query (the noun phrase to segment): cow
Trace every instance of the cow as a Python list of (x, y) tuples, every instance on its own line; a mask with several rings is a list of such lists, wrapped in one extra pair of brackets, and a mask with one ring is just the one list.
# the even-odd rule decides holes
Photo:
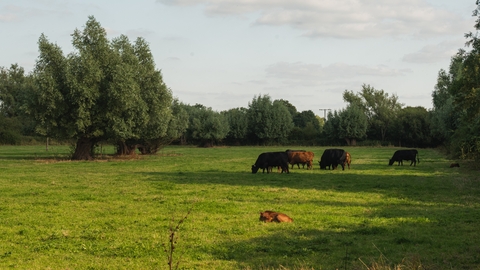
[(271, 170), (271, 167), (281, 167), (282, 171), (280, 172), (283, 173), (284, 172), (289, 173), (288, 164), (288, 156), (286, 152), (264, 152), (266, 153), (261, 153), (258, 157), (254, 165), (252, 165), (252, 173), (257, 173), (259, 169), (262, 169), (264, 174), (266, 168), (268, 174)]
[(348, 164), (348, 169), (350, 169), (351, 159), (351, 154), (349, 152), (345, 152), (346, 158), (345, 156), (345, 160), (343, 164), (344, 168), (346, 164), (347, 166)]
[(289, 217), (285, 214), (272, 211), (266, 211), (264, 212), (260, 212), (260, 216), (259, 220), (265, 222), (279, 222), (277, 223), (284, 222), (293, 222), (293, 219)]
[(336, 169), (339, 164), (342, 166), (343, 171), (345, 167), (346, 153), (343, 149), (325, 149), (323, 153), (319, 162), (320, 168), (322, 169), (326, 169), (327, 167), (332, 168), (332, 170)]
[(409, 149), (407, 150), (397, 150), (389, 161), (389, 165), (393, 165), (394, 162), (398, 162), (397, 166), (401, 164), (403, 167), (403, 160), (411, 161), (410, 167), (412, 164), (416, 167), (417, 159), (419, 164), (420, 162), (418, 155), (418, 151), (415, 149)]
[(299, 164), (307, 165), (307, 169), (313, 169), (313, 163), (314, 153), (309, 151), (299, 150), (285, 150), (288, 155), (288, 161), (291, 165), (292, 170), (296, 163), (299, 169)]
[(451, 163), (450, 166), (450, 168), (459, 167), (460, 167), (459, 163)]

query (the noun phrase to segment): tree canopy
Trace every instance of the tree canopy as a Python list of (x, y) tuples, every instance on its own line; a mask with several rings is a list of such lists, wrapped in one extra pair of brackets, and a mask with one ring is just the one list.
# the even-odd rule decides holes
[(171, 115), (172, 94), (163, 81), (160, 71), (155, 69), (153, 58), (147, 43), (140, 37), (133, 44), (123, 35), (110, 41), (107, 37), (105, 29), (91, 15), (82, 31), (77, 29), (72, 35), (72, 43), (74, 51), (65, 56), (60, 47), (50, 42), (43, 33), (38, 40), (40, 54), (34, 70), (35, 97), (30, 104), (29, 111), (37, 121), (37, 132), (48, 136), (76, 140), (76, 147), (72, 159), (92, 159), (95, 145), (101, 141), (110, 141), (117, 144), (119, 153), (125, 153), (131, 151), (126, 143), (128, 140), (151, 139), (165, 135)]

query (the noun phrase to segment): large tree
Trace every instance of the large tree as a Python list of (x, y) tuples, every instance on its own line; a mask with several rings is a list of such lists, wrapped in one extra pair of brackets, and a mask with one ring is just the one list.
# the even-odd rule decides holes
[(238, 145), (243, 141), (245, 144), (248, 130), (247, 109), (242, 107), (240, 108), (234, 108), (223, 112), (228, 122), (229, 126), (229, 131), (227, 135), (227, 139), (229, 139), (233, 144)]
[(338, 111), (335, 110), (333, 113), (329, 112), (328, 119), (325, 124), (324, 129), (324, 133), (327, 139), (333, 144), (335, 144), (341, 140), (345, 141), (347, 145), (356, 145), (357, 139), (362, 139), (366, 137), (367, 125), (367, 118), (364, 111), (355, 104), (349, 104), (346, 108)]
[(227, 135), (229, 131), (229, 126), (228, 121), (224, 114), (213, 110), (213, 109), (200, 104), (197, 104), (192, 106), (188, 105), (184, 105), (189, 115), (189, 125), (187, 131), (187, 138), (190, 142), (194, 142), (201, 146), (210, 147), (222, 141)]
[(295, 144), (299, 143), (310, 144), (314, 143), (320, 136), (322, 128), (321, 123), (315, 114), (310, 110), (305, 110), (307, 111), (298, 112), (294, 115), (293, 119), (294, 127), (289, 135), (290, 142)]
[(432, 142), (432, 138), (430, 134), (429, 115), (428, 111), (423, 107), (413, 107), (407, 106), (399, 111), (398, 115), (392, 126), (392, 134), (391, 136), (395, 139), (399, 146), (410, 147), (427, 147), (431, 146)]
[(282, 143), (287, 141), (289, 133), (293, 127), (293, 123), (292, 116), (288, 109), (285, 105), (284, 101), (278, 100), (272, 102), (269, 95), (260, 95), (257, 97), (255, 96), (248, 106), (247, 117), (249, 125), (249, 131), (252, 139), (258, 143), (263, 144)]
[(350, 104), (355, 105), (364, 110), (368, 120), (369, 125), (368, 129), (371, 133), (371, 137), (377, 138), (385, 141), (389, 130), (399, 110), (401, 109), (402, 105), (398, 100), (398, 96), (394, 94), (390, 95), (383, 90), (377, 90), (369, 85), (364, 84), (360, 93), (355, 94), (353, 91), (344, 91), (343, 96), (344, 100)]
[(39, 39), (39, 56), (34, 70), (35, 84), (35, 98), (30, 105), (30, 111), (38, 122), (37, 131), (44, 135), (76, 140), (76, 144), (72, 159), (81, 160), (92, 160), (95, 146), (99, 141), (110, 141), (118, 144), (119, 154), (132, 151), (125, 142), (145, 138), (161, 137), (165, 134), (171, 115), (172, 94), (163, 82), (160, 71), (155, 69), (153, 58), (146, 42), (139, 37), (133, 45), (124, 35), (109, 42), (105, 30), (93, 16), (89, 18), (83, 30), (75, 30), (72, 36), (73, 52), (65, 56), (59, 46), (48, 41), (47, 37), (42, 34)]
[(182, 104), (177, 100), (179, 99), (174, 99), (171, 108), (172, 112), (172, 116), (169, 121), (167, 131), (164, 135), (159, 137), (158, 135), (152, 134), (152, 136), (147, 136), (143, 137), (143, 139), (130, 142), (129, 145), (136, 145), (140, 149), (142, 154), (154, 154), (167, 145), (171, 143), (175, 140), (181, 137), (186, 131), (188, 127), (189, 123), (189, 117), (187, 112)]
[(31, 89), (31, 76), (26, 75), (24, 69), (16, 64), (14, 64), (8, 69), (0, 67), (0, 143), (16, 144), (19, 143), (22, 135), (33, 135), (34, 126), (31, 118), (24, 113), (24, 105), (28, 97), (28, 94)]
[(441, 136), (453, 156), (459, 157), (480, 159), (480, 106), (478, 106), (480, 99), (480, 38), (479, 34), (480, 26), (480, 1), (476, 1), (477, 6), (472, 15), (476, 17), (475, 32), (466, 33), (467, 42), (466, 45), (472, 48), (468, 51), (460, 49), (456, 55), (452, 57), (448, 73), (442, 69), (439, 73), (439, 77), (435, 89), (432, 94), (434, 107), (432, 114), (432, 130), (434, 135)]
[(357, 139), (362, 139), (366, 137), (367, 128), (368, 124), (366, 115), (362, 109), (355, 105), (349, 105), (344, 109), (340, 111), (338, 115), (340, 119), (339, 123), (338, 136), (339, 138), (343, 138), (348, 145), (356, 145)]

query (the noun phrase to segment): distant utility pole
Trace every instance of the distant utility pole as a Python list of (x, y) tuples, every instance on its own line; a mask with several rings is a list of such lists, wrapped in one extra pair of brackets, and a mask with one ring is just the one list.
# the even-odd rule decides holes
[(323, 110), (324, 112), (324, 118), (326, 121), (326, 116), (327, 114), (326, 113), (327, 111), (331, 111), (331, 109), (318, 109), (321, 111)]

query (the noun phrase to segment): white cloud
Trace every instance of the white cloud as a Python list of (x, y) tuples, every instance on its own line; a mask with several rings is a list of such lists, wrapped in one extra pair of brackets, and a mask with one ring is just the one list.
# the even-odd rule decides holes
[(323, 83), (327, 81), (345, 80), (346, 79), (351, 80), (355, 78), (368, 76), (379, 77), (393, 77), (406, 75), (412, 71), (408, 70), (402, 70), (390, 68), (384, 65), (380, 65), (373, 67), (355, 65), (351, 65), (343, 63), (337, 63), (324, 67), (322, 65), (314, 64), (307, 64), (299, 62), (295, 63), (279, 62), (268, 67), (266, 70), (268, 77), (272, 77), (288, 81), (295, 81), (295, 84), (300, 83), (305, 86), (309, 85), (313, 86), (319, 83)]
[(458, 44), (462, 44), (459, 42), (449, 41), (451, 42), (443, 42), (438, 44), (432, 45), (427, 45), (420, 49), (419, 51), (405, 55), (402, 60), (405, 62), (414, 63), (432, 63), (441, 62), (453, 56), (458, 50)]
[(253, 13), (257, 16), (254, 25), (267, 25), (276, 26), (285, 25), (300, 30), (304, 36), (315, 38), (323, 37), (342, 38), (364, 38), (386, 36), (405, 36), (420, 37), (458, 34), (458, 29), (463, 29), (471, 25), (471, 20), (467, 19), (459, 14), (429, 5), (424, 0), (390, 0), (386, 2), (369, 0), (301, 0), (297, 1), (283, 0), (267, 0), (263, 1), (245, 0), (157, 0), (157, 2), (169, 5), (187, 6), (192, 5), (202, 5), (208, 15), (241, 15), (247, 13)]

